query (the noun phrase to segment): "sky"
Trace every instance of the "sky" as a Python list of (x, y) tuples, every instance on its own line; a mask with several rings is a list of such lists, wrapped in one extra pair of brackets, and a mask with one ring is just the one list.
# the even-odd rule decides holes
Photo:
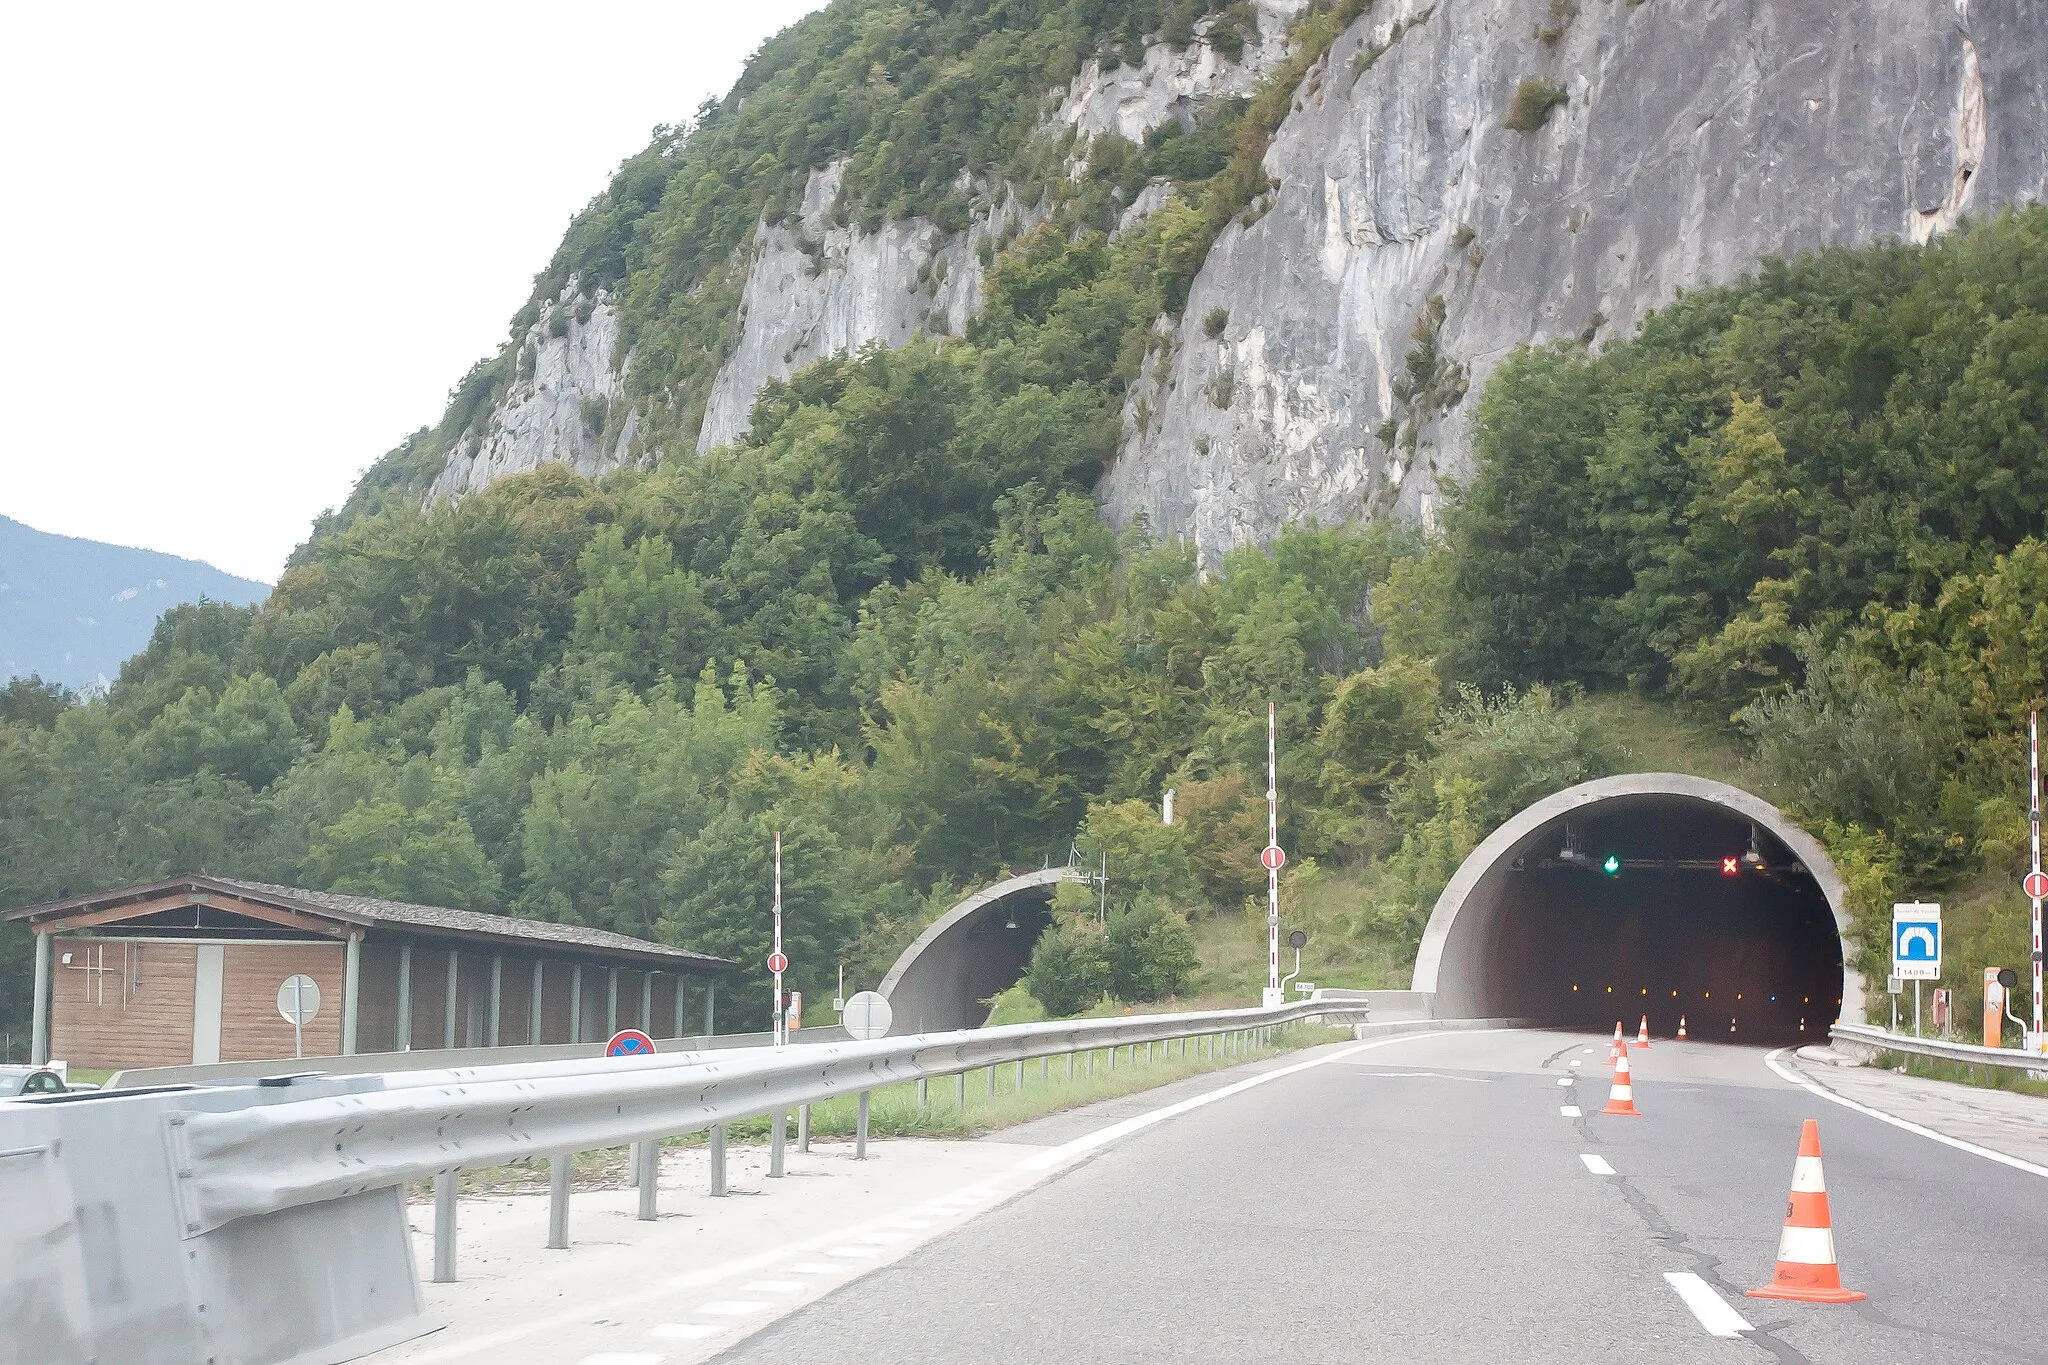
[(593, 0), (573, 7), (516, 0), (168, 5), (156, 3), (11, 5), (0, 11), (0, 475), (0, 512), (41, 530), (182, 554), (246, 577), (272, 582), (318, 513), (343, 501), (360, 472), (414, 429), (437, 422), (452, 384), (498, 346), (569, 221), (660, 123), (684, 123), (703, 100), (726, 92), (757, 45), (824, 0)]

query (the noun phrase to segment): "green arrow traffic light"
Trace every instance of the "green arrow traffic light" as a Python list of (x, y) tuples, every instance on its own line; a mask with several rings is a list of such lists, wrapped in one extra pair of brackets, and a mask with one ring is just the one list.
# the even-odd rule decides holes
[(1616, 874), (1620, 870), (1621, 862), (1617, 855), (1609, 854), (1601, 865), (1604, 872), (1610, 875)]

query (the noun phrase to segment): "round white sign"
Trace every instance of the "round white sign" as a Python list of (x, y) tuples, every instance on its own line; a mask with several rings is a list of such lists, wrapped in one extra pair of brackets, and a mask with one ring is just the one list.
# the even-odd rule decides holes
[(276, 1003), (279, 1014), (288, 1022), (301, 1026), (309, 1022), (317, 1015), (321, 1002), (320, 991), (316, 981), (305, 974), (296, 974), (282, 983), (278, 990)]
[(850, 1037), (861, 1042), (886, 1036), (892, 1022), (892, 1009), (887, 999), (875, 991), (862, 991), (849, 998), (842, 1013), (841, 1022)]

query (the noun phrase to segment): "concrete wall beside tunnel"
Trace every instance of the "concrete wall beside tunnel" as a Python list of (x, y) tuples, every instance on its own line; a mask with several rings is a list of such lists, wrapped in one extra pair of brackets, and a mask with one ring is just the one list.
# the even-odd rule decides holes
[[(1736, 787), (1684, 774), (1632, 774), (1585, 783), (1541, 800), (1501, 825), (1464, 862), (1436, 903), (1418, 953), (1412, 987), (1434, 993), (1438, 1017), (1522, 1016), (1547, 1024), (1605, 1029), (1648, 1012), (1655, 1033), (1670, 1034), (1682, 1012), (1694, 1038), (1752, 1042), (1825, 1040), (1830, 1022), (1863, 1020), (1862, 982), (1851, 969), (1843, 886), (1821, 846), (1770, 804)], [(1760, 857), (1724, 874), (1720, 860), (1753, 848)], [(1620, 861), (1612, 874), (1600, 866), (1611, 853)]]
[(1016, 876), (971, 895), (934, 921), (899, 957), (877, 989), (892, 1006), (892, 1035), (979, 1027), (987, 1017), (987, 1000), (1021, 980), (1037, 941), (1051, 920), (1050, 904), (1053, 887), (1060, 881), (1085, 880), (1084, 874), (1062, 866)]

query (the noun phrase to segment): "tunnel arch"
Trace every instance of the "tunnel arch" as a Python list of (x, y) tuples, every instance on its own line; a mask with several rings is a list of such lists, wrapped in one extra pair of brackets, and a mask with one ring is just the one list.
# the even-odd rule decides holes
[[(1465, 859), (1434, 905), (1418, 951), (1412, 989), (1431, 994), (1437, 1017), (1523, 1016), (1563, 1024), (1637, 1015), (1640, 1009), (1607, 1010), (1616, 991), (1650, 1009), (1655, 1030), (1669, 1032), (1671, 1005), (1691, 1014), (1693, 1037), (1725, 1037), (1728, 1021), (1747, 1013), (1755, 1024), (1739, 1041), (1826, 1036), (1827, 1021), (1861, 1022), (1865, 1014), (1861, 979), (1854, 970), (1843, 882), (1820, 844), (1768, 802), (1730, 784), (1681, 773), (1647, 773), (1601, 778), (1552, 794), (1508, 819)], [(1551, 856), (1569, 830), (1587, 851), (1608, 842), (1644, 855), (1613, 876)], [(1765, 856), (1765, 869), (1724, 878), (1712, 860), (1744, 826)], [(1801, 997), (1780, 1010), (1780, 984)], [(1714, 983), (1724, 986), (1720, 1003), (1710, 1003)]]
[(1020, 980), (1039, 936), (1050, 923), (1052, 888), (1061, 881), (1086, 881), (1086, 874), (1065, 865), (1022, 874), (994, 884), (962, 900), (929, 925), (897, 959), (877, 989), (892, 1006), (892, 1035), (979, 1027), (988, 1013), (981, 1003)]

